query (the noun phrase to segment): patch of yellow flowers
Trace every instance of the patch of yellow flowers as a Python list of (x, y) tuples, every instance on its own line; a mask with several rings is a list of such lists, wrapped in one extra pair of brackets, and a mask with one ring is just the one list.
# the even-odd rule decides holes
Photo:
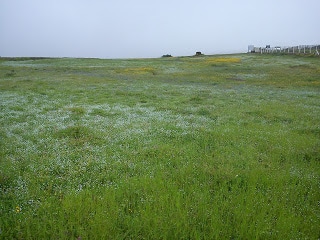
[(137, 67), (133, 68), (128, 68), (124, 69), (125, 74), (126, 73), (135, 74), (143, 74), (150, 73), (154, 74), (155, 72), (155, 68), (151, 67)]
[(230, 57), (228, 58), (210, 58), (206, 59), (206, 63), (210, 64), (219, 63), (237, 63), (241, 62), (241, 59), (240, 58)]

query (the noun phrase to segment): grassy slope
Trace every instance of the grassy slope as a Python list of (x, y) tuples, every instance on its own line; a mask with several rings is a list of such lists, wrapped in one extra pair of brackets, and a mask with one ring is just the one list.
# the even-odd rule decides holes
[(228, 55), (194, 58), (143, 59), (127, 60), (71, 59), (20, 59), (16, 61), (0, 60), (0, 238), (97, 238), (121, 239), (224, 238), (274, 238), (278, 239), (293, 238), (319, 238), (320, 214), (319, 210), (320, 150), (320, 69), (319, 58), (289, 56), (251, 55)]

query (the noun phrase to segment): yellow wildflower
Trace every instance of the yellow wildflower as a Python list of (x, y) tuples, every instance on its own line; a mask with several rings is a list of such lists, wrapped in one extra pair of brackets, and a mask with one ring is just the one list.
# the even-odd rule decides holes
[(20, 213), (22, 209), (21, 208), (20, 206), (16, 206), (15, 211), (17, 212), (15, 213)]

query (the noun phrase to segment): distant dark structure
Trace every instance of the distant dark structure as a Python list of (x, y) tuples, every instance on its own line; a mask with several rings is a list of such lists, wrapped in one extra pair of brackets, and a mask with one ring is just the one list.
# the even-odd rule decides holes
[(198, 51), (198, 53), (197, 51), (195, 55), (198, 56), (204, 55), (202, 53)]
[(161, 57), (172, 57), (172, 55), (168, 54), (166, 54)]

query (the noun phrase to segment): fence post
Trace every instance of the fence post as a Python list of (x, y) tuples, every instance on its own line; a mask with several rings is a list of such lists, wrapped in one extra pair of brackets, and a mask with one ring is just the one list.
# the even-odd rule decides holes
[(319, 55), (320, 45), (299, 45), (297, 46), (288, 46), (272, 48), (268, 47), (268, 48), (261, 47), (257, 48), (255, 48), (256, 52), (260, 52), (260, 54), (269, 54), (278, 53), (278, 49), (279, 51), (279, 53), (296, 54), (306, 54), (310, 53), (311, 54), (313, 53)]

